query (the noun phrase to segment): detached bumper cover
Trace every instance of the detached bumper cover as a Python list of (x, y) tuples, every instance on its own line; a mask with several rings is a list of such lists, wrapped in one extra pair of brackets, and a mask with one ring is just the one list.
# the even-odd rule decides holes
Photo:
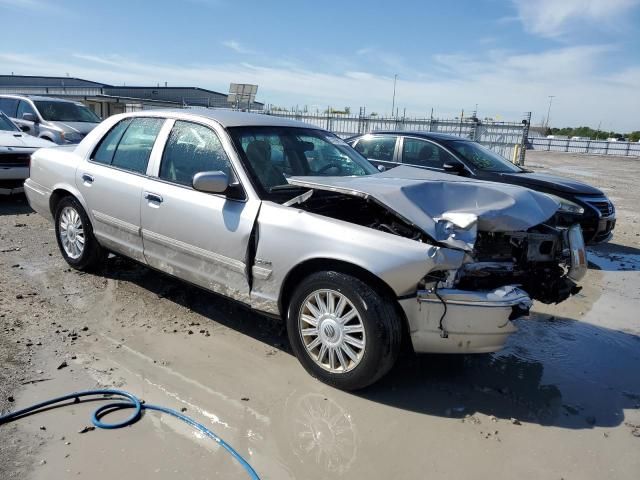
[[(491, 291), (468, 291), (453, 289), (438, 289), (437, 293), (441, 299), (431, 290), (418, 291), (415, 298), (401, 300), (400, 303), (408, 320), (412, 343), (415, 351), (423, 353), (478, 353), (493, 352), (501, 349), (509, 335), (517, 331), (511, 320), (527, 312), (533, 303), (527, 293), (515, 286), (505, 286)], [(446, 314), (442, 317), (445, 312), (443, 302), (446, 303)]]

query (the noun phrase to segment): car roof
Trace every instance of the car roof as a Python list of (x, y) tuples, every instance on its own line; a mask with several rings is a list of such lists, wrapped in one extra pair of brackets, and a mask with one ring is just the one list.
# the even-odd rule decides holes
[[(368, 134), (385, 134), (398, 135), (419, 137), (428, 139), (439, 140), (469, 140), (459, 136), (454, 135), (436, 132), (423, 131), (419, 130), (414, 131), (414, 130), (409, 131), (405, 130), (374, 130)], [(354, 139), (367, 135), (365, 134), (357, 137), (353, 137)]]
[(52, 101), (57, 102), (76, 103), (82, 103), (80, 101), (61, 98), (44, 96), (33, 95), (23, 94), (0, 94), (0, 98), (4, 98), (29, 99), (33, 101)]
[(201, 117), (214, 120), (224, 127), (257, 126), (279, 126), (305, 128), (309, 128), (323, 130), (319, 127), (301, 122), (266, 114), (253, 113), (222, 109), (212, 109), (204, 108), (170, 109), (146, 110), (129, 114), (126, 116), (167, 116), (173, 118), (186, 118)]

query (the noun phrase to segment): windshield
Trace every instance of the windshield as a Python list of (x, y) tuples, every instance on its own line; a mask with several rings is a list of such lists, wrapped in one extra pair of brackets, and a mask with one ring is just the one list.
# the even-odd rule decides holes
[(498, 154), (475, 142), (460, 140), (447, 141), (447, 146), (464, 159), (468, 161), (472, 166), (479, 170), (490, 172), (509, 173), (518, 173), (523, 171), (521, 169)]
[(13, 131), (11, 132), (19, 131), (19, 129), (8, 119), (4, 113), (0, 112), (0, 131)]
[(363, 157), (337, 136), (327, 132), (313, 129), (289, 127), (237, 127), (228, 129), (238, 150), (242, 151), (247, 168), (262, 193), (271, 194), (281, 190), (298, 190), (302, 188), (287, 184), (286, 176), (361, 176), (379, 173), (377, 169)]
[(71, 102), (61, 101), (36, 101), (34, 102), (43, 118), (48, 121), (79, 122), (98, 123), (102, 120), (91, 110), (84, 105)]

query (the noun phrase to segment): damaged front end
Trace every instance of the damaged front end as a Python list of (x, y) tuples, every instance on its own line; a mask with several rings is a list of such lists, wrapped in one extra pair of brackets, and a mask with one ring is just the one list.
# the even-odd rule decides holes
[(543, 224), (531, 228), (524, 232), (478, 232), (473, 251), (467, 253), (466, 261), (449, 282), (459, 288), (467, 290), (490, 290), (506, 285), (517, 285), (529, 294), (531, 298), (547, 304), (561, 302), (580, 290), (576, 283), (585, 275), (587, 266), (584, 245), (579, 225), (568, 228), (556, 228)]
[(523, 188), (461, 179), (399, 167), (383, 174), (354, 178), (322, 178), (301, 177), (289, 179), (289, 183), (310, 188), (304, 195), (287, 203), (308, 211), (440, 247), (443, 252), (455, 250), (464, 253), (460, 265), (452, 270), (429, 270), (412, 292), (399, 296), (398, 300), (406, 315), (414, 349), (420, 352), (466, 353), (497, 351), (516, 328), (511, 321), (528, 313), (533, 300), (549, 303), (558, 303), (581, 290), (577, 283), (585, 274), (587, 266), (584, 242), (579, 225), (562, 229), (549, 224), (559, 205), (546, 195)]

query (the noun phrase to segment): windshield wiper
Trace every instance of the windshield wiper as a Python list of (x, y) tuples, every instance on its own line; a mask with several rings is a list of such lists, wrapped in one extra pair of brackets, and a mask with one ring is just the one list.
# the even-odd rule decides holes
[(307, 188), (301, 186), (289, 184), (285, 184), (281, 185), (277, 185), (269, 188), (269, 192), (279, 191), (296, 190), (301, 190)]

